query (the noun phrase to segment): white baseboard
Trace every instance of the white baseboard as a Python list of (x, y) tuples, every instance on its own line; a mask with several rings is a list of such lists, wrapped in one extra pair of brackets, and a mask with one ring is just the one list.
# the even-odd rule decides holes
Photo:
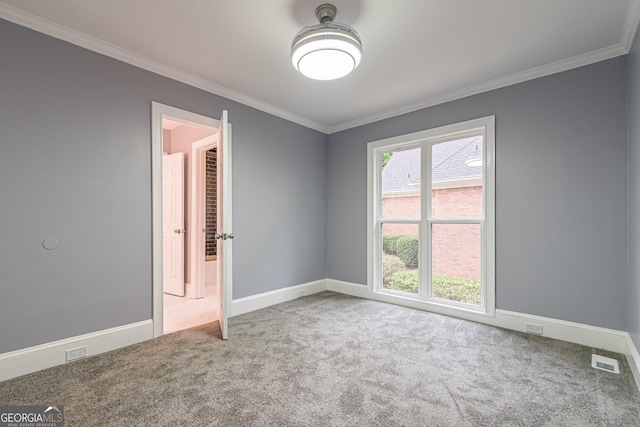
[(625, 354), (637, 385), (640, 391), (640, 356), (636, 347), (627, 332), (610, 329), (528, 314), (497, 309), (494, 318), (475, 313), (458, 311), (454, 313), (449, 309), (406, 298), (373, 292), (365, 285), (358, 284), (330, 279), (327, 279), (327, 290), (354, 296), (443, 314), (526, 333), (526, 324), (533, 324), (542, 326), (543, 330), (542, 336), (615, 352)]
[(326, 279), (306, 283), (272, 291), (234, 300), (232, 301), (231, 308), (230, 317), (235, 316), (291, 300), (301, 297), (321, 292), (327, 290)]
[(153, 325), (152, 320), (144, 321), (56, 341), (7, 353), (0, 354), (0, 381), (2, 381), (58, 365), (66, 363), (66, 350), (86, 346), (87, 357), (147, 340), (153, 338)]
[[(327, 290), (354, 296), (443, 314), (517, 331), (524, 332), (526, 323), (532, 323), (543, 327), (543, 336), (625, 354), (636, 382), (640, 390), (640, 355), (629, 334), (625, 332), (555, 319), (498, 309), (494, 318), (470, 312), (452, 312), (450, 308), (424, 304), (424, 302), (400, 297), (372, 292), (364, 285), (329, 279), (324, 279), (238, 299), (232, 301), (230, 315), (235, 316), (298, 298)], [(57, 341), (12, 352), (0, 354), (0, 381), (66, 363), (66, 350), (83, 346), (87, 346), (87, 357), (154, 338), (152, 319), (136, 323)]]
[[(0, 381), (16, 377), (66, 363), (66, 350), (86, 346), (87, 357), (151, 339), (154, 337), (152, 320), (144, 321), (56, 341), (7, 353), (0, 354)], [(316, 281), (239, 299), (232, 301), (231, 315), (237, 315), (269, 306), (326, 290), (326, 279)]]
[(627, 350), (625, 353), (627, 357), (628, 362), (634, 377), (639, 391), (640, 389), (640, 355), (638, 349), (635, 345), (628, 332), (626, 338), (627, 346)]
[(462, 310), (441, 304), (418, 300), (408, 297), (404, 297), (399, 295), (374, 292), (370, 290), (367, 286), (358, 284), (331, 279), (327, 279), (327, 290), (354, 296), (407, 307), (436, 313), (478, 322), (493, 324), (493, 318), (473, 310)]
[(495, 326), (527, 333), (525, 324), (531, 324), (543, 326), (543, 332), (542, 336), (592, 347), (611, 351), (619, 353), (626, 354), (627, 348), (626, 337), (628, 332), (599, 327), (534, 315), (497, 309), (496, 312)]
[(368, 286), (328, 279), (327, 284), (327, 290), (333, 291), (355, 296), (438, 313), (474, 321), (521, 332), (526, 332), (525, 325), (529, 322), (543, 327), (543, 336), (625, 354), (628, 348), (626, 332), (598, 327), (556, 319), (497, 309), (495, 318), (472, 312), (464, 312), (407, 298), (369, 291)]
[(188, 298), (194, 298), (193, 294), (194, 292), (193, 287), (190, 282), (185, 282), (185, 294), (184, 296)]

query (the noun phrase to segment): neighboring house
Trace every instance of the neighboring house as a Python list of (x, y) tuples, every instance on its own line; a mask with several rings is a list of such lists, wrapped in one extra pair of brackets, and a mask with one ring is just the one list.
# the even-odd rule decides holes
[[(482, 135), (433, 145), (432, 152), (433, 175), (432, 180), (432, 218), (476, 218), (482, 216), (482, 159), (483, 141)], [(421, 177), (420, 164), (421, 154), (419, 148), (394, 152), (382, 172), (382, 203), (383, 217), (390, 219), (418, 219), (420, 214), (420, 199)], [(450, 276), (480, 280), (480, 229), (477, 225), (437, 225), (441, 229), (433, 232), (433, 272)], [(412, 224), (385, 224), (383, 234), (417, 235), (417, 227)]]

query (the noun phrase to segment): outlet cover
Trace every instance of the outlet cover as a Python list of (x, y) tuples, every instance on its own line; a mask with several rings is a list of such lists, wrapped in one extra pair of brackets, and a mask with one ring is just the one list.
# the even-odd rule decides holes
[(85, 358), (87, 355), (87, 348), (86, 346), (82, 346), (77, 348), (66, 350), (66, 360), (67, 362), (82, 358)]

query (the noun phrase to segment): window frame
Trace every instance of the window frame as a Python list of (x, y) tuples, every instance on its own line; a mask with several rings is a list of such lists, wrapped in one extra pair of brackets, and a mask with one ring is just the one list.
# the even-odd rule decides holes
[[(494, 115), (367, 143), (367, 285), (370, 292), (384, 295), (386, 299), (402, 304), (407, 299), (419, 304), (421, 308), (453, 315), (461, 311), (495, 318), (495, 116)], [(476, 135), (483, 134), (483, 175), (482, 180), (483, 202), (483, 218), (432, 218), (431, 145)], [(432, 262), (431, 229), (433, 224), (481, 224), (481, 301), (480, 305), (457, 302), (431, 296), (431, 266)], [(421, 147), (421, 179), (426, 185), (421, 186), (420, 220), (405, 218), (382, 218), (381, 161), (382, 153), (399, 149), (405, 149)], [(419, 288), (418, 295), (382, 288), (382, 241), (381, 230), (384, 223), (417, 223), (419, 230)]]

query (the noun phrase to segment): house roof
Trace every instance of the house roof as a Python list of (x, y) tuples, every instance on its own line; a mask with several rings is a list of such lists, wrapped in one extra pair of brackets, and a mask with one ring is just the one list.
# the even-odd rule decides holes
[[(456, 140), (449, 141), (442, 143), (434, 144), (432, 150), (433, 182), (442, 182), (482, 177), (482, 165), (470, 166), (465, 163), (469, 160), (482, 157), (483, 147), (483, 136), (475, 136)], [(419, 188), (421, 179), (420, 166), (420, 148), (415, 148), (406, 150), (395, 151), (382, 172), (382, 192), (394, 192), (415, 190)]]

